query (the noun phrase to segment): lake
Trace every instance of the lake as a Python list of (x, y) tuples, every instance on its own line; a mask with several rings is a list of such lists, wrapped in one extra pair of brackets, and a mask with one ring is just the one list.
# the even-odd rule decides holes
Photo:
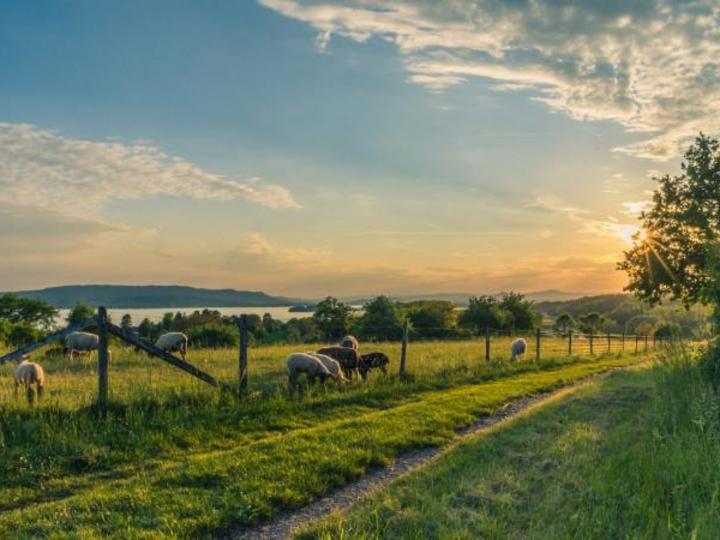
[[(134, 325), (139, 324), (144, 318), (148, 318), (150, 321), (155, 322), (162, 320), (164, 314), (168, 312), (190, 314), (196, 311), (201, 311), (204, 309), (217, 310), (223, 315), (228, 316), (246, 314), (256, 314), (260, 316), (268, 312), (274, 319), (285, 321), (295, 318), (311, 317), (313, 312), (299, 312), (293, 313), (289, 312), (290, 305), (285, 307), (212, 307), (204, 308), (190, 307), (170, 308), (108, 309), (108, 312), (113, 322), (119, 324), (122, 317), (126, 313), (130, 314)], [(61, 309), (58, 323), (63, 326), (70, 310), (66, 309)]]

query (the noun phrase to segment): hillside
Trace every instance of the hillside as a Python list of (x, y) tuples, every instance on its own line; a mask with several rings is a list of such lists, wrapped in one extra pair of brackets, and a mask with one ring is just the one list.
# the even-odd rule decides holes
[(262, 292), (248, 291), (241, 291), (230, 289), (207, 289), (184, 286), (160, 286), (156, 285), (142, 286), (112, 285), (75, 285), (54, 287), (39, 290), (17, 291), (17, 295), (28, 298), (43, 300), (58, 308), (71, 308), (79, 302), (96, 307), (102, 305), (112, 308), (205, 307), (262, 307), (285, 306), (297, 303), (297, 299), (274, 297)]

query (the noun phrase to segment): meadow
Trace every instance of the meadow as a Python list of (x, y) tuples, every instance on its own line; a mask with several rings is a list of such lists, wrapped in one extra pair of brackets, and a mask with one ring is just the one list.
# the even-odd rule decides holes
[[(555, 388), (601, 371), (642, 361), (646, 356), (615, 351), (592, 357), (582, 353), (569, 357), (562, 339), (545, 341), (540, 363), (527, 360), (512, 365), (499, 360), (507, 355), (508, 338), (493, 339), (492, 362), (485, 362), (484, 341), (411, 342), (408, 353), (407, 375), (397, 376), (399, 343), (372, 344), (368, 349), (385, 351), (391, 358), (391, 375), (372, 373), (368, 382), (308, 389), (302, 398), (288, 399), (284, 359), (290, 352), (316, 348), (305, 344), (250, 348), (250, 395), (240, 400), (231, 392), (221, 392), (155, 359), (114, 344), (110, 372), (110, 404), (102, 412), (93, 405), (97, 387), (94, 356), (73, 360), (34, 356), (46, 369), (49, 391), (34, 408), (12, 395), (11, 366), (0, 367), (0, 530), (0, 536), (24, 538), (55, 534), (85, 537), (211, 537), (271, 516), (283, 509), (297, 507), (410, 449), (441, 444), (453, 438), (455, 430), (519, 397)], [(237, 350), (190, 350), (189, 360), (224, 382), (234, 383), (237, 376)]]
[(720, 433), (716, 392), (691, 357), (678, 353), (643, 369), (622, 371), (486, 432), (463, 442), (429, 466), (405, 478), (353, 508), (346, 516), (335, 515), (297, 535), (301, 538), (403, 538), (715, 538), (720, 537), (720, 475), (717, 464), (720, 454)]

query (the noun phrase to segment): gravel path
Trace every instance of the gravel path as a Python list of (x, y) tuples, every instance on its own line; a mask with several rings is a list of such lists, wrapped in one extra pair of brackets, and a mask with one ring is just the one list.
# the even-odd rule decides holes
[(458, 432), (458, 437), (446, 445), (409, 452), (396, 457), (393, 464), (386, 468), (371, 470), (359, 479), (320, 498), (304, 507), (280, 513), (271, 521), (252, 527), (243, 527), (237, 529), (226, 538), (238, 540), (277, 540), (291, 538), (293, 533), (313, 521), (326, 516), (337, 510), (345, 510), (365, 497), (436, 459), (451, 450), (462, 440), (512, 418), (523, 412), (542, 406), (553, 400), (574, 392), (578, 389), (608, 375), (610, 370), (600, 374), (587, 377), (569, 385), (553, 391), (517, 399), (504, 405), (498, 412), (484, 417)]

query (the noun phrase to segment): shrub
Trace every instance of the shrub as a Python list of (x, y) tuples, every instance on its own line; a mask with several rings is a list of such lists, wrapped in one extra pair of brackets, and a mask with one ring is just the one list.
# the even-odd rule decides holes
[(205, 325), (197, 326), (189, 330), (188, 337), (191, 346), (198, 348), (217, 348), (232, 347), (238, 345), (239, 335), (237, 328), (231, 326), (221, 325), (207, 324)]

